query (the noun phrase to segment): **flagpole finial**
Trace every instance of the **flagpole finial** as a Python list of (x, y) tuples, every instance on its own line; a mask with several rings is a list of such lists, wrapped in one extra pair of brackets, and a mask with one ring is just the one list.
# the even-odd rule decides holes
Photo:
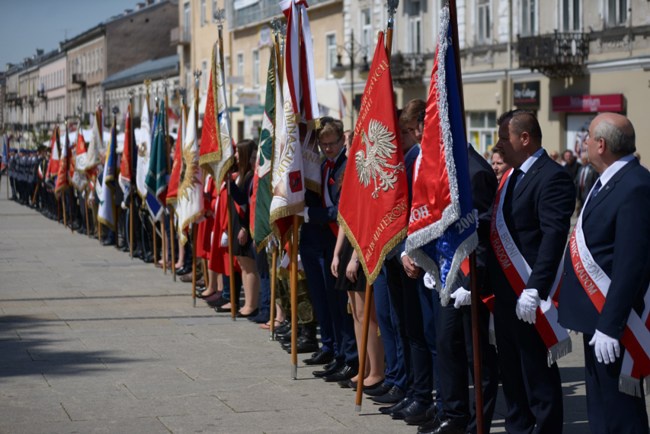
[(195, 88), (197, 89), (199, 88), (200, 78), (201, 74), (202, 76), (202, 71), (197, 69), (198, 70), (195, 70), (193, 74), (194, 76), (195, 84)]
[(213, 15), (214, 19), (217, 23), (218, 28), (221, 29), (223, 28), (223, 24), (226, 19), (225, 14), (225, 8), (218, 8), (218, 9), (214, 11)]
[(387, 0), (388, 19), (388, 23), (389, 27), (392, 27), (394, 20), (395, 13), (399, 4), (399, 0)]

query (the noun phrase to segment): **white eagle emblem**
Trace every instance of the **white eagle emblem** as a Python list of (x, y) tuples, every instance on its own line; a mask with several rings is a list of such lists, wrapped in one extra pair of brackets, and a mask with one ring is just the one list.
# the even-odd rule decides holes
[(395, 134), (377, 120), (370, 120), (367, 133), (362, 131), (362, 139), (365, 146), (365, 152), (361, 150), (355, 153), (355, 162), (359, 181), (366, 187), (373, 181), (374, 185), (374, 190), (371, 195), (374, 199), (378, 198), (380, 190), (387, 191), (394, 188), (398, 179), (397, 175), (404, 170), (404, 163), (391, 164), (387, 161), (392, 158), (396, 151), (396, 145), (391, 142), (395, 139)]

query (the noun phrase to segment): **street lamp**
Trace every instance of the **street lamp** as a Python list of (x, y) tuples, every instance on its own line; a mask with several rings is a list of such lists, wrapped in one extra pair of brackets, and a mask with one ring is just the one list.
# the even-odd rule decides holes
[[(366, 47), (363, 47), (355, 41), (353, 29), (351, 30), (349, 43), (339, 47), (339, 52), (337, 55), (337, 63), (332, 67), (331, 71), (333, 76), (338, 79), (343, 78), (348, 70), (350, 71), (350, 86), (351, 94), (350, 115), (351, 129), (354, 129), (354, 80), (355, 58), (359, 53), (363, 53), (363, 58), (362, 63), (358, 68), (359, 77), (366, 79), (368, 75), (370, 67), (368, 63)], [(347, 54), (349, 63), (347, 66), (342, 64), (342, 56), (341, 52), (345, 52)]]

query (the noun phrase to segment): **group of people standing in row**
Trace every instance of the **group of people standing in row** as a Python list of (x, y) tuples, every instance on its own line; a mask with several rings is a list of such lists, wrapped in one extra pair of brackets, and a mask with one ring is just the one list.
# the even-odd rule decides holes
[[(513, 109), (498, 118), (498, 139), (489, 163), (469, 145), (469, 167), (474, 207), (479, 212), (476, 285), (480, 299), (478, 324), (472, 324), (470, 276), (465, 273), (449, 304), (443, 306), (430, 278), (406, 252), (402, 242), (387, 255), (379, 277), (374, 282), (365, 372), (358, 372), (366, 283), (354, 249), (337, 223), (338, 203), (352, 136), (338, 119), (321, 117), (316, 136), (323, 158), (321, 193), (307, 191), (299, 242), (298, 320), (298, 351), (311, 354), (303, 363), (323, 366), (312, 375), (347, 388), (356, 388), (361, 381), (365, 394), (380, 405), (379, 412), (418, 427), (418, 433), (476, 433), (476, 412), (470, 396), (473, 370), (472, 329), (477, 328), (480, 334), (483, 404), (483, 432), (490, 431), (500, 381), (507, 406), (505, 426), (508, 433), (561, 433), (563, 428), (563, 396), (557, 359), (571, 350), (566, 328), (583, 334), (588, 416), (592, 433), (648, 433), (648, 424), (642, 380), (650, 371), (648, 330), (650, 262), (650, 175), (635, 156), (635, 131), (630, 121), (620, 114), (599, 113), (590, 124), (579, 170), (573, 158), (567, 154), (564, 166), (553, 160), (542, 146), (542, 131), (534, 113)], [(207, 181), (204, 198), (208, 216), (199, 226), (195, 252), (207, 263), (198, 295), (219, 312), (230, 312), (230, 305), (241, 298), (229, 285), (227, 214), (233, 215), (232, 241), (236, 267), (236, 288), (243, 288), (245, 302), (238, 306), (239, 315), (260, 323), (261, 328), (275, 327), (277, 339), (290, 351), (291, 326), (284, 318), (289, 309), (288, 278), (280, 263), (278, 300), (270, 300), (269, 260), (265, 249), (256, 249), (251, 236), (249, 208), (257, 146), (253, 140), (243, 140), (236, 144), (236, 167), (221, 185)], [(413, 99), (397, 112), (410, 200), (413, 172), (420, 153), (426, 102)], [(189, 252), (175, 266), (185, 275)], [(269, 318), (270, 302), (278, 306), (276, 318)], [(571, 232), (571, 219), (575, 212), (578, 197), (577, 223)]]

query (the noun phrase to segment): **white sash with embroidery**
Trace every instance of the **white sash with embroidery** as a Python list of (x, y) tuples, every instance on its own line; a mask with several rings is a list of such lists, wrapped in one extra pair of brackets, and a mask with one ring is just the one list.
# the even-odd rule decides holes
[[(503, 204), (508, 184), (511, 180), (512, 169), (500, 187), (497, 194), (491, 227), (491, 243), (497, 259), (507, 279), (518, 298), (525, 288), (532, 271), (530, 267), (516, 245), (507, 227), (503, 213)], [(558, 314), (554, 299), (561, 279), (562, 262), (561, 260), (552, 287), (547, 299), (541, 301), (536, 313), (535, 326), (548, 351), (547, 356), (547, 362), (549, 366), (565, 355), (570, 354), (572, 347), (568, 332), (558, 322)]]
[[(645, 378), (647, 383), (650, 375), (650, 295), (649, 286), (644, 296), (645, 307), (641, 317), (632, 309), (628, 318), (621, 342), (625, 349), (621, 372), (619, 376), (619, 391), (637, 397), (641, 397), (641, 380)], [(572, 264), (575, 273), (583, 288), (598, 311), (602, 312), (611, 282), (610, 278), (595, 261), (586, 243), (582, 226), (582, 213), (581, 213), (570, 239), (569, 244)], [(648, 390), (648, 383), (646, 385), (646, 393)]]

